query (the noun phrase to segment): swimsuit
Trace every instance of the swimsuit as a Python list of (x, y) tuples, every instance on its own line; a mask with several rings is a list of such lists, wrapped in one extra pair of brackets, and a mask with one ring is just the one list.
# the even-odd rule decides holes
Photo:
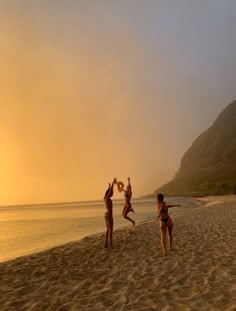
[(104, 200), (105, 202), (106, 211), (104, 215), (106, 217), (104, 218), (111, 219), (112, 219), (113, 211), (113, 207), (112, 200), (110, 199), (106, 200)]
[(123, 212), (126, 211), (126, 215), (127, 214), (132, 211), (134, 214), (134, 211), (132, 207), (131, 203), (125, 203), (125, 205), (123, 211)]
[[(169, 219), (169, 216), (168, 216), (164, 218), (160, 218), (160, 220), (167, 224)], [(168, 213), (168, 208), (165, 208), (161, 210), (161, 213)]]
[(113, 218), (112, 213), (108, 212), (105, 212), (104, 216), (105, 220), (107, 226), (113, 226)]
[(130, 193), (126, 192), (125, 191), (124, 196), (126, 199), (125, 205), (123, 211), (123, 213), (126, 209), (126, 214), (127, 214), (132, 211), (134, 214), (134, 209), (132, 207), (131, 202), (130, 204), (131, 195), (128, 194)]
[(161, 219), (159, 219), (165, 223), (167, 223), (169, 219), (169, 217), (165, 218)]
[(164, 208), (166, 209), (162, 209), (161, 212), (162, 213), (167, 213), (168, 212), (168, 208)]

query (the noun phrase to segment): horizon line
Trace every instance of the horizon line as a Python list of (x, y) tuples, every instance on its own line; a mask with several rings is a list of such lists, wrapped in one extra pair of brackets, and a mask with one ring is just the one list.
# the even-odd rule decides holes
[[(36, 203), (15, 204), (12, 204), (0, 205), (0, 208), (19, 207), (27, 207), (31, 206), (33, 207), (47, 205), (56, 205), (73, 204), (82, 203), (99, 202), (104, 200), (102, 199), (93, 199), (95, 200), (90, 200), (72, 201), (52, 202)], [(146, 199), (150, 198), (150, 195), (145, 195), (147, 196), (134, 197), (133, 200), (143, 199), (147, 198)], [(122, 199), (113, 199), (113, 201), (120, 201), (124, 199)]]

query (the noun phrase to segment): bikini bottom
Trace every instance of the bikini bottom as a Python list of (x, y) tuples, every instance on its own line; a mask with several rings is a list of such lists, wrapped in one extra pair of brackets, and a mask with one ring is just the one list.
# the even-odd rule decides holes
[(167, 223), (169, 219), (169, 217), (161, 219), (160, 220), (162, 221), (167, 224)]

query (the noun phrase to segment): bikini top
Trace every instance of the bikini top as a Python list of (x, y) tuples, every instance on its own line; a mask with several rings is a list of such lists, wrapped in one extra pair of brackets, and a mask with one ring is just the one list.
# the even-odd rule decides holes
[(164, 207), (166, 208), (162, 208), (160, 212), (161, 213), (168, 213), (168, 207)]
[(132, 197), (131, 196), (128, 192), (125, 192), (124, 195), (124, 197), (128, 199)]
[(168, 209), (164, 209), (166, 210), (161, 210), (161, 213), (168, 213)]

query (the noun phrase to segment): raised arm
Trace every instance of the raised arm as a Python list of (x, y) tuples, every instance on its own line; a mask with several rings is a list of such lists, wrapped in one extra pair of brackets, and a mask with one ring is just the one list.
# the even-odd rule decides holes
[(108, 188), (105, 193), (104, 198), (105, 201), (109, 195), (111, 187), (111, 185), (112, 184), (108, 183)]
[(110, 196), (113, 192), (114, 184), (117, 182), (115, 177), (111, 185), (110, 186), (110, 190), (108, 194)]
[(111, 191), (113, 191), (114, 185), (115, 183), (116, 185), (117, 181), (115, 177), (111, 185)]
[(132, 195), (132, 190), (130, 180), (130, 178), (128, 178), (128, 185), (127, 189), (131, 198)]
[(111, 185), (109, 182), (109, 186), (105, 194), (104, 199), (105, 200), (109, 197), (110, 197), (113, 192), (114, 184), (117, 182), (115, 177)]

